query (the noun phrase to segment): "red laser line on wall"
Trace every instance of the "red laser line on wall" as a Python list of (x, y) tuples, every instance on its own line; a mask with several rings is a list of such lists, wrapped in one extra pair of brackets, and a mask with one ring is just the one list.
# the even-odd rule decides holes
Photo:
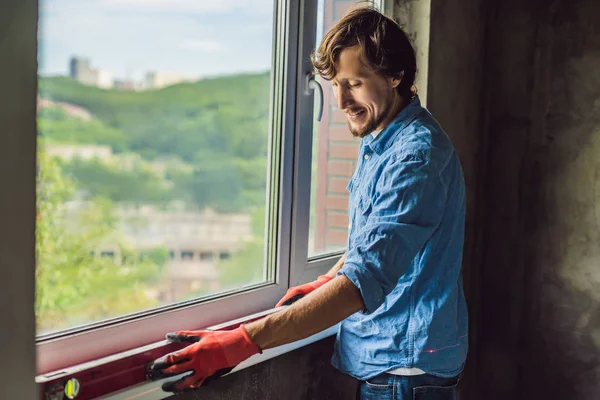
[(458, 338), (459, 342), (457, 344), (443, 347), (437, 349), (425, 350), (424, 351), (424, 352), (429, 353), (434, 353), (444, 349), (457, 347), (461, 345), (460, 340), (463, 338), (468, 336), (468, 334), (464, 334), (466, 335), (461, 336)]

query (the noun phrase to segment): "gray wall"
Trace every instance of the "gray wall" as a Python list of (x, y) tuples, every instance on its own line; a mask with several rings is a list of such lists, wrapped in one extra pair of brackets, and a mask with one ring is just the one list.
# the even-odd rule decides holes
[(452, 140), (463, 167), (467, 192), (467, 210), (463, 267), (464, 289), (468, 304), (471, 323), (469, 333), (469, 356), (461, 384), (462, 397), (476, 399), (474, 378), (477, 365), (475, 356), (479, 339), (478, 332), (472, 322), (477, 320), (480, 313), (479, 291), (480, 271), (483, 243), (481, 234), (483, 209), (482, 194), (483, 164), (486, 145), (486, 136), (482, 130), (484, 110), (482, 104), (484, 83), (485, 33), (486, 11), (481, 0), (431, 0), (429, 59), (428, 78), (428, 107)]
[(600, 399), (600, 185), (600, 12), (600, 3), (594, 0), (555, 1), (509, 0), (497, 3), (489, 12), (486, 65), (487, 127), (488, 143), (485, 180), (485, 254), (481, 269), (481, 318), (477, 321), (480, 340), (477, 350), (477, 380), (480, 397), (488, 399)]
[[(465, 373), (463, 399), (600, 399), (600, 184), (600, 46), (600, 4), (595, 0), (508, 0), (501, 2), (478, 0), (437, 0), (432, 3), (427, 98), (430, 109), (452, 137), (462, 161), (467, 182), (469, 207), (464, 265), (466, 289), (471, 315), (471, 353)], [(34, 398), (33, 301), (34, 247), (35, 65), (36, 27), (31, 25), (38, 9), (34, 0), (8, 0), (0, 5), (0, 182), (5, 189), (0, 199), (0, 266), (3, 278), (0, 282), (0, 319), (4, 328), (0, 338), (3, 360), (0, 377), (11, 385), (0, 385), (0, 399)], [(202, 391), (201, 399), (349, 399), (355, 394), (356, 381), (336, 372), (329, 364), (333, 339), (328, 339), (220, 380)]]
[(35, 326), (33, 309), (34, 297), (35, 159), (36, 119), (35, 115), (36, 79), (36, 41), (37, 27), (30, 22), (37, 19), (37, 2), (33, 0), (3, 0), (0, 4), (0, 183), (0, 303), (0, 352), (2, 359), (0, 366), (0, 399), (35, 399), (35, 350), (34, 346)]
[(463, 399), (600, 399), (600, 186), (596, 183), (600, 178), (600, 3), (592, 0), (565, 1), (515, 0), (496, 2), (481, 0), (432, 0), (431, 11), (428, 86), (428, 106), (452, 138), (463, 163), (468, 192), (468, 209), (464, 264), (465, 286), (470, 312), (470, 354), (463, 381)]

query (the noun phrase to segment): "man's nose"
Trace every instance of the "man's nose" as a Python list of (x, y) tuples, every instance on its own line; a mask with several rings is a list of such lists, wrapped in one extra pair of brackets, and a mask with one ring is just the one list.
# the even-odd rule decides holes
[(348, 90), (342, 87), (342, 85), (339, 85), (335, 90), (336, 97), (338, 104), (339, 110), (343, 110), (349, 107), (352, 103), (352, 98)]

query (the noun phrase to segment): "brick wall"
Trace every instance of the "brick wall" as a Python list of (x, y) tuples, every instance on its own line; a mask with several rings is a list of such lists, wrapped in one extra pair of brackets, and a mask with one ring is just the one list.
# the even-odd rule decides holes
[[(338, 250), (344, 248), (347, 239), (348, 219), (347, 213), (348, 195), (346, 187), (355, 167), (358, 150), (358, 139), (354, 139), (348, 128), (345, 115), (339, 110), (329, 82), (322, 81), (324, 92), (324, 107), (322, 120), (318, 125), (316, 163), (317, 161), (316, 177), (315, 226), (315, 233), (313, 254), (317, 254), (332, 250)], [(348, 0), (325, 0), (324, 21), (324, 32), (329, 31), (334, 24), (348, 11), (356, 5), (356, 1)]]

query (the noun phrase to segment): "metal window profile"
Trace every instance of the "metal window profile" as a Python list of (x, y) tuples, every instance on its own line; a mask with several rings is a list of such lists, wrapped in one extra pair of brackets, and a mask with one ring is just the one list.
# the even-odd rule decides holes
[(310, 215), (311, 201), (310, 202), (313, 129), (314, 94), (312, 90), (308, 90), (306, 77), (314, 72), (310, 59), (310, 55), (315, 46), (316, 38), (317, 10), (318, 0), (305, 0), (300, 2), (303, 11), (299, 17), (299, 31), (297, 72), (294, 83), (295, 87), (299, 89), (296, 94), (296, 115), (293, 122), (295, 127), (292, 131), (296, 134), (293, 140), (293, 169), (290, 181), (293, 186), (292, 222), (290, 254), (290, 278), (289, 285), (294, 286), (303, 282), (303, 277), (308, 258), (308, 246)]

